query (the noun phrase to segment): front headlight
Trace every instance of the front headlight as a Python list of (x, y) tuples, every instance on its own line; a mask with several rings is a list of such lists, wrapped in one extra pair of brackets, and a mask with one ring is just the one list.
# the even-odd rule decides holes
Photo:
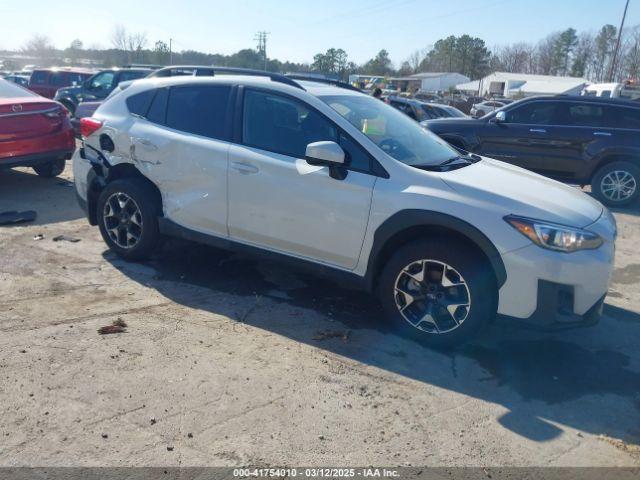
[(528, 218), (510, 215), (503, 218), (510, 225), (537, 245), (544, 248), (557, 251), (567, 252), (571, 252), (588, 249), (595, 249), (599, 247), (603, 244), (603, 239), (598, 235), (592, 232), (581, 229)]

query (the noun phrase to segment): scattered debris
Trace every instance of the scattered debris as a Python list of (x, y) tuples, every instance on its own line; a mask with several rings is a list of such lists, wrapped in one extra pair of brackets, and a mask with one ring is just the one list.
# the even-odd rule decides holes
[(597, 438), (602, 441), (606, 442), (618, 449), (622, 451), (626, 452), (637, 458), (640, 454), (640, 445), (629, 443), (619, 439), (613, 438), (603, 434), (599, 434)]
[(341, 331), (327, 330), (322, 331), (318, 331), (312, 340), (320, 341), (329, 339), (334, 338), (341, 338), (346, 343), (349, 339), (351, 332), (350, 330)]
[(98, 333), (102, 335), (111, 334), (122, 333), (126, 333), (126, 329), (127, 325), (121, 318), (116, 319), (111, 325), (105, 326), (98, 329)]
[(155, 422), (157, 422), (155, 418), (151, 418), (150, 420), (150, 424), (153, 425), (157, 423)]
[(108, 434), (106, 433), (102, 433), (101, 435), (103, 439), (107, 439), (108, 438)]
[(127, 327), (127, 325), (125, 321), (120, 317), (118, 317), (113, 323), (113, 325), (119, 326), (125, 328)]
[(43, 239), (45, 238), (44, 234), (40, 234), (42, 233), (34, 235), (33, 239), (34, 241), (38, 241)]
[(167, 451), (173, 451), (174, 449), (174, 447), (172, 446), (167, 446), (166, 449), (167, 447)]
[(192, 433), (188, 433), (187, 436), (189, 438), (193, 438), (193, 434)]
[(65, 235), (59, 235), (51, 239), (55, 242), (63, 241), (67, 241), (73, 243), (80, 242), (81, 239)]
[(5, 225), (22, 223), (27, 222), (34, 221), (37, 215), (35, 211), (28, 210), (30, 211), (17, 212), (19, 211), (8, 211), (0, 213), (0, 225)]
[(28, 352), (24, 349), (20, 350), (20, 353), (26, 353)]

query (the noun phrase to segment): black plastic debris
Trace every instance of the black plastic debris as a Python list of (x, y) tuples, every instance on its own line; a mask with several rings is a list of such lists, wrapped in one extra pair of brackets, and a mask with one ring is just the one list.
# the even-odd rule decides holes
[(52, 241), (57, 242), (62, 241), (66, 241), (74, 243), (78, 242), (81, 240), (78, 238), (72, 237), (65, 235), (59, 235), (57, 236), (52, 238)]
[(23, 212), (14, 211), (0, 212), (0, 225), (4, 225), (15, 224), (34, 221), (36, 219), (37, 213), (34, 211), (28, 210), (30, 211), (21, 211)]

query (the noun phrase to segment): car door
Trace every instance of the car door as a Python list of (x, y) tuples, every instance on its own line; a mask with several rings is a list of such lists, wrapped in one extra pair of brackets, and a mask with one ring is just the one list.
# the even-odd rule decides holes
[(546, 168), (545, 173), (554, 177), (569, 180), (573, 179), (582, 180), (589, 176), (589, 160), (603, 143), (610, 145), (610, 139), (615, 136), (615, 130), (610, 127), (607, 117), (609, 116), (605, 105), (579, 101), (565, 101), (558, 104), (556, 112), (557, 122), (547, 130), (554, 150), (547, 155)]
[(495, 115), (488, 119), (480, 131), (478, 147), (474, 151), (476, 153), (507, 162), (541, 173), (546, 173), (549, 169), (549, 165), (555, 162), (559, 155), (558, 147), (562, 144), (554, 139), (554, 125), (557, 121), (556, 113), (558, 109), (558, 102), (550, 101), (533, 101), (521, 104), (509, 109), (505, 110), (505, 121), (497, 121)]
[[(143, 173), (157, 185), (162, 194), (165, 217), (182, 226), (201, 232), (223, 237), (227, 237), (227, 167), (231, 119), (232, 87), (228, 85), (182, 85), (158, 89), (147, 113), (141, 118), (136, 116), (135, 123), (130, 130), (133, 158)], [(128, 99), (128, 104), (133, 102), (135, 96)]]
[(83, 95), (83, 101), (92, 101), (105, 99), (116, 86), (115, 80), (116, 74), (114, 71), (104, 71), (95, 75), (88, 80), (88, 84)]
[[(305, 103), (291, 97), (259, 90), (246, 89), (244, 93), (242, 135), (241, 144), (231, 146), (229, 156), (229, 232), (232, 239), (271, 250), (347, 269), (354, 269), (359, 256), (367, 224), (375, 177), (370, 174), (371, 160), (358, 144), (343, 133), (333, 122)], [(309, 165), (304, 158), (307, 144), (323, 140), (338, 141), (345, 151), (349, 172), (345, 179), (339, 180), (330, 177), (327, 167)]]

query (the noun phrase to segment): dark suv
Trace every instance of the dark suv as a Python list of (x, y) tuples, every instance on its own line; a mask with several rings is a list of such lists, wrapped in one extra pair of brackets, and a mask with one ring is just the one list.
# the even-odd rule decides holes
[(149, 68), (112, 68), (114, 69), (103, 70), (97, 73), (78, 85), (59, 89), (55, 95), (54, 99), (64, 105), (73, 116), (77, 107), (80, 102), (102, 101), (112, 92), (119, 83), (139, 79), (148, 76), (153, 70)]
[(555, 96), (551, 97), (533, 97), (521, 100), (478, 119), (450, 119), (445, 121), (435, 120), (424, 122), (423, 126), (460, 149), (511, 163), (566, 182), (583, 185), (591, 184), (593, 194), (607, 206), (623, 206), (632, 203), (640, 193), (640, 103), (621, 100), (589, 97)]
[(53, 99), (58, 89), (69, 86), (81, 84), (94, 73), (90, 70), (79, 68), (40, 68), (34, 70), (30, 77), (28, 84), (28, 89), (44, 97)]

